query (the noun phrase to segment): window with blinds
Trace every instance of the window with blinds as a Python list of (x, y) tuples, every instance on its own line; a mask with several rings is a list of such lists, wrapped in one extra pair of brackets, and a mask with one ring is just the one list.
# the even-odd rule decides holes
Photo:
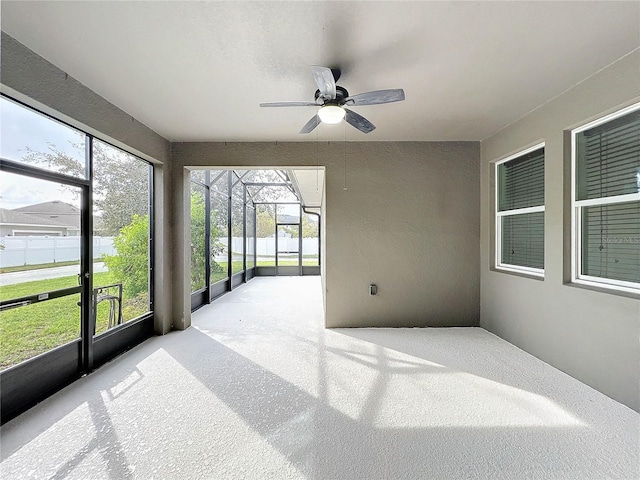
[(544, 145), (540, 144), (496, 163), (496, 268), (523, 272), (541, 276), (544, 272), (544, 199), (545, 195), (544, 172)]
[(573, 135), (575, 184), (574, 219), (576, 266), (573, 279), (590, 281), (640, 292), (640, 105), (636, 105), (577, 130)]

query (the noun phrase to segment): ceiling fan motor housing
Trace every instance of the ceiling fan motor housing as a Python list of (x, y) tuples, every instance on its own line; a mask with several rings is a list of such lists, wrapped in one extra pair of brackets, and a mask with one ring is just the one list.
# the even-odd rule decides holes
[(336, 85), (336, 98), (332, 100), (327, 100), (323, 99), (320, 90), (316, 90), (314, 97), (317, 104), (320, 97), (323, 101), (322, 105), (342, 105), (346, 102), (344, 100), (349, 97), (348, 91), (343, 87)]

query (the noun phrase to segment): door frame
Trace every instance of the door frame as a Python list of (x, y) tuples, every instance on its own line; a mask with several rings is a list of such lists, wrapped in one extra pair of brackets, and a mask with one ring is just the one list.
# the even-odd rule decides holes
[[(48, 296), (21, 299), (33, 303), (80, 293), (80, 334), (78, 338), (9, 367), (0, 372), (0, 425), (5, 423), (66, 386), (128, 349), (151, 337), (154, 332), (154, 294), (152, 277), (149, 285), (150, 311), (138, 318), (127, 322), (99, 335), (94, 337), (95, 319), (93, 308), (93, 251), (92, 150), (93, 136), (85, 133), (87, 162), (86, 178), (78, 178), (56, 172), (49, 171), (0, 157), (0, 171), (4, 172), (79, 188), (81, 193), (80, 230), (80, 285), (55, 292), (40, 292)], [(153, 271), (154, 240), (153, 181), (153, 168), (150, 163), (150, 191), (149, 200), (151, 207), (149, 215), (150, 272)], [(5, 305), (20, 299), (12, 299), (0, 303)]]

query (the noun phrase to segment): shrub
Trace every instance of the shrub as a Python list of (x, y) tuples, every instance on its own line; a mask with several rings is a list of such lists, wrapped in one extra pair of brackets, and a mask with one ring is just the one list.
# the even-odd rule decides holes
[(118, 255), (103, 255), (103, 260), (115, 279), (121, 280), (123, 284), (123, 291), (127, 297), (132, 298), (143, 292), (148, 292), (149, 254), (149, 222), (148, 215), (141, 215), (133, 214), (131, 223), (120, 229), (120, 233), (113, 239)]
[[(190, 220), (191, 232), (191, 292), (195, 291), (205, 286), (205, 221), (206, 213), (204, 200), (204, 196), (199, 191), (191, 191), (191, 197), (190, 210), (191, 216)], [(210, 270), (212, 274), (221, 273), (224, 271), (222, 266), (215, 261), (215, 256), (224, 251), (224, 246), (216, 239), (222, 234), (216, 223), (217, 212), (213, 210), (210, 215), (210, 254)]]

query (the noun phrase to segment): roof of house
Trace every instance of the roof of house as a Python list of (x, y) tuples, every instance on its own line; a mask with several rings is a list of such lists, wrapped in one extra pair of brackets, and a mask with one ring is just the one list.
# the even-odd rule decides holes
[(18, 213), (28, 218), (33, 218), (32, 222), (27, 222), (30, 223), (43, 219), (52, 222), (51, 225), (80, 228), (80, 209), (63, 201), (55, 200), (54, 201), (44, 202), (17, 208), (12, 210), (14, 213)]
[(24, 213), (12, 210), (0, 208), (0, 224), (28, 225), (51, 226), (61, 227), (70, 225), (63, 224), (57, 219), (51, 219), (31, 214)]
[(15, 211), (25, 213), (43, 215), (73, 215), (80, 216), (80, 209), (72, 205), (62, 201), (54, 200), (55, 201), (43, 202), (13, 209)]

